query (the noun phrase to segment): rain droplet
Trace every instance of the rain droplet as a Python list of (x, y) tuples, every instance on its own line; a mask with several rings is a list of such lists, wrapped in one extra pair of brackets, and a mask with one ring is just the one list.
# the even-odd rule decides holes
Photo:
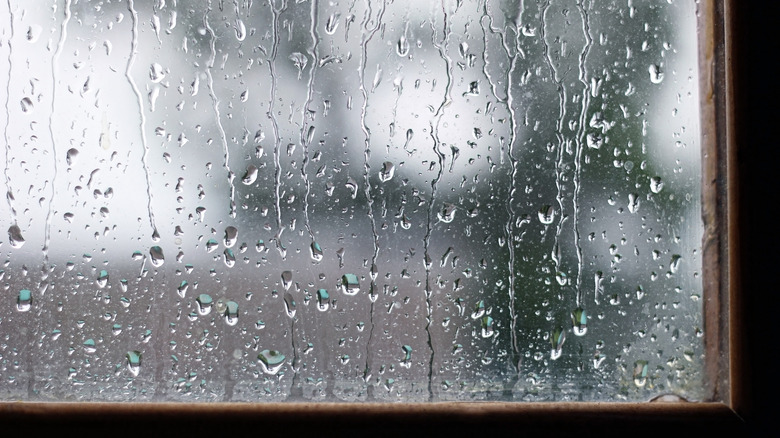
[(663, 70), (658, 64), (653, 64), (648, 67), (651, 82), (655, 84), (660, 84), (663, 80), (665, 76)]
[(225, 228), (224, 241), (224, 245), (228, 248), (234, 246), (237, 240), (237, 228), (233, 226), (229, 226)]
[(646, 383), (648, 371), (648, 362), (644, 360), (637, 360), (634, 365), (633, 378), (634, 382), (637, 387), (643, 387)]
[(128, 351), (126, 355), (128, 369), (133, 376), (137, 376), (140, 371), (140, 367), (142, 363), (142, 353), (138, 351)]
[(210, 313), (212, 308), (213, 300), (211, 296), (207, 294), (200, 294), (196, 300), (198, 307), (198, 313), (201, 315), (206, 315)]
[(20, 102), (21, 108), (24, 113), (29, 113), (33, 111), (34, 109), (34, 105), (32, 101), (29, 97), (24, 97)]
[[(256, 181), (258, 174), (258, 170), (256, 166), (250, 164), (247, 168), (243, 177), (242, 178), (242, 183), (246, 185), (251, 185)], [(260, 150), (262, 151), (262, 147)]]
[(150, 248), (150, 255), (153, 266), (157, 267), (161, 266), (164, 262), (164, 256), (162, 248), (158, 246), (154, 246)]
[(664, 185), (663, 181), (662, 181), (661, 177), (657, 176), (650, 178), (650, 188), (653, 193), (658, 193), (663, 189)]
[(386, 182), (392, 179), (394, 175), (395, 169), (395, 165), (391, 162), (388, 161), (384, 162), (379, 174), (379, 178), (381, 182)]
[(150, 78), (153, 83), (158, 83), (164, 79), (166, 75), (164, 69), (161, 65), (157, 63), (153, 63), (150, 67), (150, 72), (149, 74)]
[(188, 291), (189, 284), (186, 280), (182, 280), (177, 290), (177, 292), (180, 297), (184, 298), (186, 294), (187, 289)]
[(682, 258), (679, 254), (674, 254), (671, 259), (670, 266), (670, 270), (672, 273), (676, 273), (678, 271)]
[(325, 29), (326, 34), (333, 35), (338, 27), (340, 15), (339, 13), (334, 13), (329, 16), (326, 22)]
[(236, 18), (235, 21), (234, 30), (235, 28), (235, 34), (238, 41), (242, 41), (245, 39), (246, 35), (246, 28), (244, 23), (240, 18)]
[(32, 301), (31, 291), (27, 289), (23, 289), (19, 291), (17, 299), (17, 310), (21, 312), (25, 312), (30, 310)]
[(66, 156), (66, 161), (69, 167), (75, 163), (79, 153), (78, 149), (74, 148), (72, 148), (67, 151)]
[(8, 230), (9, 242), (13, 248), (20, 248), (24, 245), (25, 241), (22, 235), (20, 228), (16, 225), (11, 225)]
[(296, 303), (292, 295), (288, 292), (284, 294), (284, 300), (285, 310), (287, 314), (290, 318), (294, 318), (296, 311)]
[(556, 360), (561, 357), (562, 351), (562, 347), (565, 341), (566, 336), (564, 331), (562, 327), (558, 327), (551, 333), (550, 338), (552, 346), (551, 353), (551, 359)]
[(226, 323), (232, 326), (236, 324), (238, 320), (238, 304), (233, 301), (228, 301), (225, 306), (225, 310), (224, 314), (226, 319)]
[(481, 320), (481, 334), (484, 339), (490, 337), (494, 334), (493, 325), (494, 321), (492, 317), (488, 316), (483, 316)]
[(281, 352), (274, 350), (267, 350), (267, 349), (260, 352), (258, 356), (261, 366), (263, 370), (266, 374), (274, 375), (280, 370), (283, 365), (285, 360), (285, 356)]
[(96, 281), (98, 286), (101, 288), (103, 288), (106, 286), (109, 279), (109, 275), (107, 271), (105, 270), (101, 270), (98, 277)]
[(600, 135), (591, 132), (587, 134), (586, 138), (586, 142), (588, 147), (594, 149), (599, 149), (603, 144), (603, 139)]
[(308, 62), (308, 58), (300, 52), (293, 52), (289, 57), (290, 61), (292, 61), (298, 71), (297, 80), (301, 80), (302, 72), (305, 68)]
[(317, 291), (318, 309), (323, 312), (329, 308), (329, 304), (330, 298), (328, 292), (324, 289), (320, 289)]
[(290, 287), (292, 283), (292, 272), (288, 270), (286, 270), (281, 273), (281, 276), (282, 284), (285, 290), (289, 290)]
[(398, 55), (402, 57), (404, 57), (408, 55), (410, 47), (410, 45), (405, 35), (402, 35), (397, 43), (396, 50)]
[(358, 279), (356, 275), (352, 274), (344, 274), (342, 277), (342, 283), (341, 285), (343, 293), (347, 295), (354, 295), (358, 293), (360, 288)]
[(451, 223), (454, 219), (456, 209), (455, 204), (445, 203), (441, 211), (437, 215), (439, 220), (445, 223)]
[(311, 258), (315, 261), (321, 261), (323, 257), (323, 252), (320, 246), (317, 242), (312, 242), (310, 246), (310, 248)]
[(230, 268), (234, 266), (236, 261), (235, 256), (231, 248), (226, 248), (223, 252), (223, 256), (225, 265)]
[(412, 347), (408, 345), (404, 345), (402, 346), (402, 350), (404, 353), (404, 357), (400, 365), (406, 368), (410, 368), (411, 366)]
[(639, 197), (636, 193), (632, 193), (628, 195), (628, 210), (632, 213), (636, 213), (639, 207), (640, 203)]
[(587, 330), (587, 315), (585, 310), (579, 307), (573, 311), (572, 314), (573, 331), (576, 336), (582, 336), (586, 334)]
[(541, 223), (547, 225), (551, 224), (553, 222), (555, 211), (554, 213), (554, 208), (550, 205), (545, 205), (538, 211), (538, 217)]

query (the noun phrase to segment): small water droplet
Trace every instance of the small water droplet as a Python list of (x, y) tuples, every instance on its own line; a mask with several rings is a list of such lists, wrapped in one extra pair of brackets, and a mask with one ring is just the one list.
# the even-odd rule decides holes
[(562, 327), (558, 327), (550, 333), (550, 338), (552, 347), (551, 352), (551, 359), (556, 360), (561, 357), (562, 353), (562, 347), (564, 343), (566, 338), (566, 334)]
[(235, 32), (236, 37), (238, 41), (242, 41), (245, 39), (246, 35), (246, 28), (244, 23), (240, 18), (236, 18), (234, 26)]
[(664, 79), (665, 73), (664, 75), (663, 69), (658, 64), (653, 64), (648, 67), (651, 82), (655, 84), (660, 84)]
[(483, 316), (481, 320), (481, 337), (486, 338), (490, 337), (494, 334), (493, 325), (494, 321), (492, 317), (488, 316)]
[(142, 363), (142, 353), (138, 351), (128, 351), (126, 355), (128, 369), (134, 377), (139, 374)]
[(34, 109), (34, 105), (32, 101), (29, 97), (24, 97), (20, 102), (21, 108), (24, 113), (29, 113), (33, 111)]
[(399, 56), (404, 57), (408, 55), (410, 47), (410, 45), (405, 35), (402, 35), (397, 43), (396, 48), (397, 53)]
[(69, 165), (67, 166), (71, 166), (75, 163), (79, 153), (79, 150), (75, 148), (72, 148), (67, 151), (66, 156), (66, 163)]
[(587, 330), (587, 314), (585, 310), (579, 307), (571, 313), (573, 327), (573, 331), (576, 336), (582, 336), (586, 334)]
[(406, 368), (410, 368), (411, 367), (412, 347), (408, 345), (404, 345), (402, 346), (402, 350), (404, 353), (404, 357), (401, 362), (400, 365)]

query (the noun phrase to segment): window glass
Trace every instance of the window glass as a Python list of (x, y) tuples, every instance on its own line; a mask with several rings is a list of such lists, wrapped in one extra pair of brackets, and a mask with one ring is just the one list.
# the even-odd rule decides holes
[(686, 1), (343, 1), (299, 0), (7, 1), (0, 8), (0, 101), (5, 103), (3, 224), (0, 317), (0, 400), (147, 401), (459, 401), (643, 401), (669, 392), (691, 400), (706, 399), (702, 323), (700, 157), (695, 2)]

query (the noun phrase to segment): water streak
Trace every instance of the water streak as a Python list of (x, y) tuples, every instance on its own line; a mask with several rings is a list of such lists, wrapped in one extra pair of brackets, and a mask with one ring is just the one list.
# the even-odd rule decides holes
[(577, 5), (583, 19), (583, 31), (586, 42), (580, 55), (579, 60), (579, 80), (583, 85), (581, 109), (576, 140), (575, 170), (574, 183), (573, 210), (573, 221), (574, 237), (578, 263), (577, 277), (575, 281), (576, 301), (577, 306), (580, 307), (582, 295), (581, 286), (581, 281), (583, 266), (583, 252), (580, 240), (580, 233), (578, 221), (579, 207), (579, 195), (581, 184), (580, 180), (582, 167), (581, 164), (581, 158), (585, 133), (585, 126), (590, 97), (590, 84), (588, 81), (586, 67), (586, 58), (592, 45), (592, 38), (590, 34), (589, 23), (588, 10), (585, 6), (585, 0), (579, 0)]
[(139, 115), (141, 121), (140, 125), (142, 144), (144, 150), (142, 156), (142, 165), (145, 173), (147, 197), (147, 209), (153, 236), (157, 234), (157, 231), (152, 206), (152, 194), (149, 167), (147, 160), (149, 149), (145, 130), (146, 122), (146, 118), (144, 114), (143, 99), (138, 87), (131, 75), (131, 70), (138, 52), (138, 14), (134, 6), (134, 0), (128, 0), (128, 9), (132, 18), (132, 34), (130, 55), (126, 66), (125, 75), (137, 99)]
[(364, 19), (361, 25), (362, 30), (361, 55), (359, 65), (360, 85), (363, 101), (361, 108), (361, 126), (364, 136), (364, 193), (367, 199), (368, 207), (367, 214), (371, 224), (373, 249), (371, 269), (370, 298), (370, 328), (369, 337), (366, 348), (366, 358), (365, 373), (367, 377), (370, 373), (370, 353), (374, 327), (374, 304), (376, 292), (376, 285), (374, 273), (379, 251), (379, 240), (373, 208), (374, 203), (371, 191), (370, 176), (370, 166), (369, 162), (371, 141), (371, 133), (366, 121), (368, 102), (368, 94), (365, 84), (365, 68), (368, 55), (367, 46), (381, 26), (381, 22), (386, 6), (384, 0), (378, 13), (373, 27), (369, 28), (371, 12), (370, 2), (366, 1), (367, 8)]
[(279, 250), (282, 251), (283, 246), (281, 240), (281, 235), (283, 231), (280, 198), (281, 174), (281, 167), (279, 158), (281, 138), (280, 137), (278, 124), (275, 113), (275, 107), (277, 80), (275, 68), (279, 42), (279, 26), (280, 12), (286, 8), (286, 1), (283, 1), (281, 9), (274, 8), (274, 0), (269, 0), (269, 4), (272, 14), (272, 42), (271, 58), (268, 62), (271, 78), (269, 109), (268, 114), (271, 120), (274, 137), (274, 163), (275, 167), (274, 186), (274, 192), (275, 200), (274, 204), (277, 222), (277, 233), (274, 239)]
[(13, 224), (16, 224), (16, 217), (17, 215), (12, 203), (13, 195), (9, 173), (11, 157), (11, 143), (8, 134), (8, 129), (10, 125), (10, 114), (11, 80), (13, 63), (12, 60), (13, 47), (12, 42), (14, 35), (14, 14), (11, 5), (11, 0), (7, 0), (7, 4), (9, 12), (10, 30), (10, 35), (7, 41), (8, 49), (8, 80), (6, 90), (7, 99), (5, 104), (6, 112), (6, 123), (4, 133), (6, 148), (5, 166), (4, 173), (7, 191), (6, 198), (12, 217)]
[(318, 8), (318, 0), (312, 0), (310, 8), (310, 35), (312, 39), (312, 44), (308, 49), (308, 53), (312, 60), (307, 92), (307, 97), (302, 109), (301, 136), (300, 137), (304, 156), (302, 164), (301, 171), (305, 186), (304, 205), (304, 213), (305, 227), (313, 243), (315, 240), (309, 217), (309, 201), (311, 186), (307, 173), (307, 165), (309, 161), (309, 131), (314, 128), (312, 115), (312, 124), (307, 124), (307, 119), (311, 111), (310, 109), (313, 98), (316, 69), (318, 64), (317, 59), (317, 51), (319, 43), (319, 38), (317, 30), (318, 22), (317, 18)]
[(437, 40), (437, 33), (432, 19), (431, 23), (432, 35), (432, 44), (438, 51), (441, 58), (445, 64), (447, 80), (444, 96), (434, 115), (436, 122), (431, 124), (431, 137), (433, 141), (433, 150), (438, 160), (438, 170), (437, 175), (431, 182), (431, 195), (428, 207), (426, 234), (424, 238), (424, 250), (426, 277), (425, 287), (426, 305), (426, 329), (428, 345), (431, 351), (429, 362), (428, 388), (429, 400), (433, 400), (433, 368), (435, 353), (432, 341), (431, 328), (433, 321), (432, 290), (430, 278), (430, 240), (433, 226), (432, 219), (435, 199), (438, 183), (442, 176), (444, 164), (444, 155), (440, 149), (442, 144), (439, 135), (439, 129), (445, 108), (452, 103), (451, 95), (452, 81), (452, 61), (447, 52), (448, 48), (450, 29), (448, 25), (448, 16), (445, 5), (443, 0), (441, 6), (443, 17), (443, 39), (441, 44)]

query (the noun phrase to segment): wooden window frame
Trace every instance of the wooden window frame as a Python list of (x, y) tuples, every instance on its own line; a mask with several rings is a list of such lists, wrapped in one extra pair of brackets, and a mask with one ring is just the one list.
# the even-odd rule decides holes
[(674, 436), (687, 432), (744, 430), (746, 424), (743, 418), (752, 407), (748, 373), (747, 322), (745, 301), (739, 292), (744, 283), (741, 275), (740, 233), (748, 226), (738, 214), (745, 203), (741, 193), (737, 144), (744, 141), (744, 120), (738, 117), (737, 108), (745, 105), (736, 92), (746, 83), (737, 62), (746, 59), (744, 46), (735, 36), (746, 28), (737, 19), (747, 6), (737, 7), (738, 0), (700, 0), (698, 6), (702, 163), (703, 267), (706, 372), (712, 385), (709, 389), (713, 402), (590, 403), (514, 403), (484, 402), (380, 404), (376, 403), (275, 403), (269, 404), (215, 403), (70, 403), (0, 402), (0, 431), (44, 429), (54, 432), (107, 432), (110, 436), (171, 433), (175, 435), (253, 431), (258, 434), (284, 433), (287, 437), (302, 432), (344, 436), (456, 434), (488, 432), (543, 433), (570, 431), (578, 436), (594, 434), (633, 436), (654, 435), (672, 430)]

